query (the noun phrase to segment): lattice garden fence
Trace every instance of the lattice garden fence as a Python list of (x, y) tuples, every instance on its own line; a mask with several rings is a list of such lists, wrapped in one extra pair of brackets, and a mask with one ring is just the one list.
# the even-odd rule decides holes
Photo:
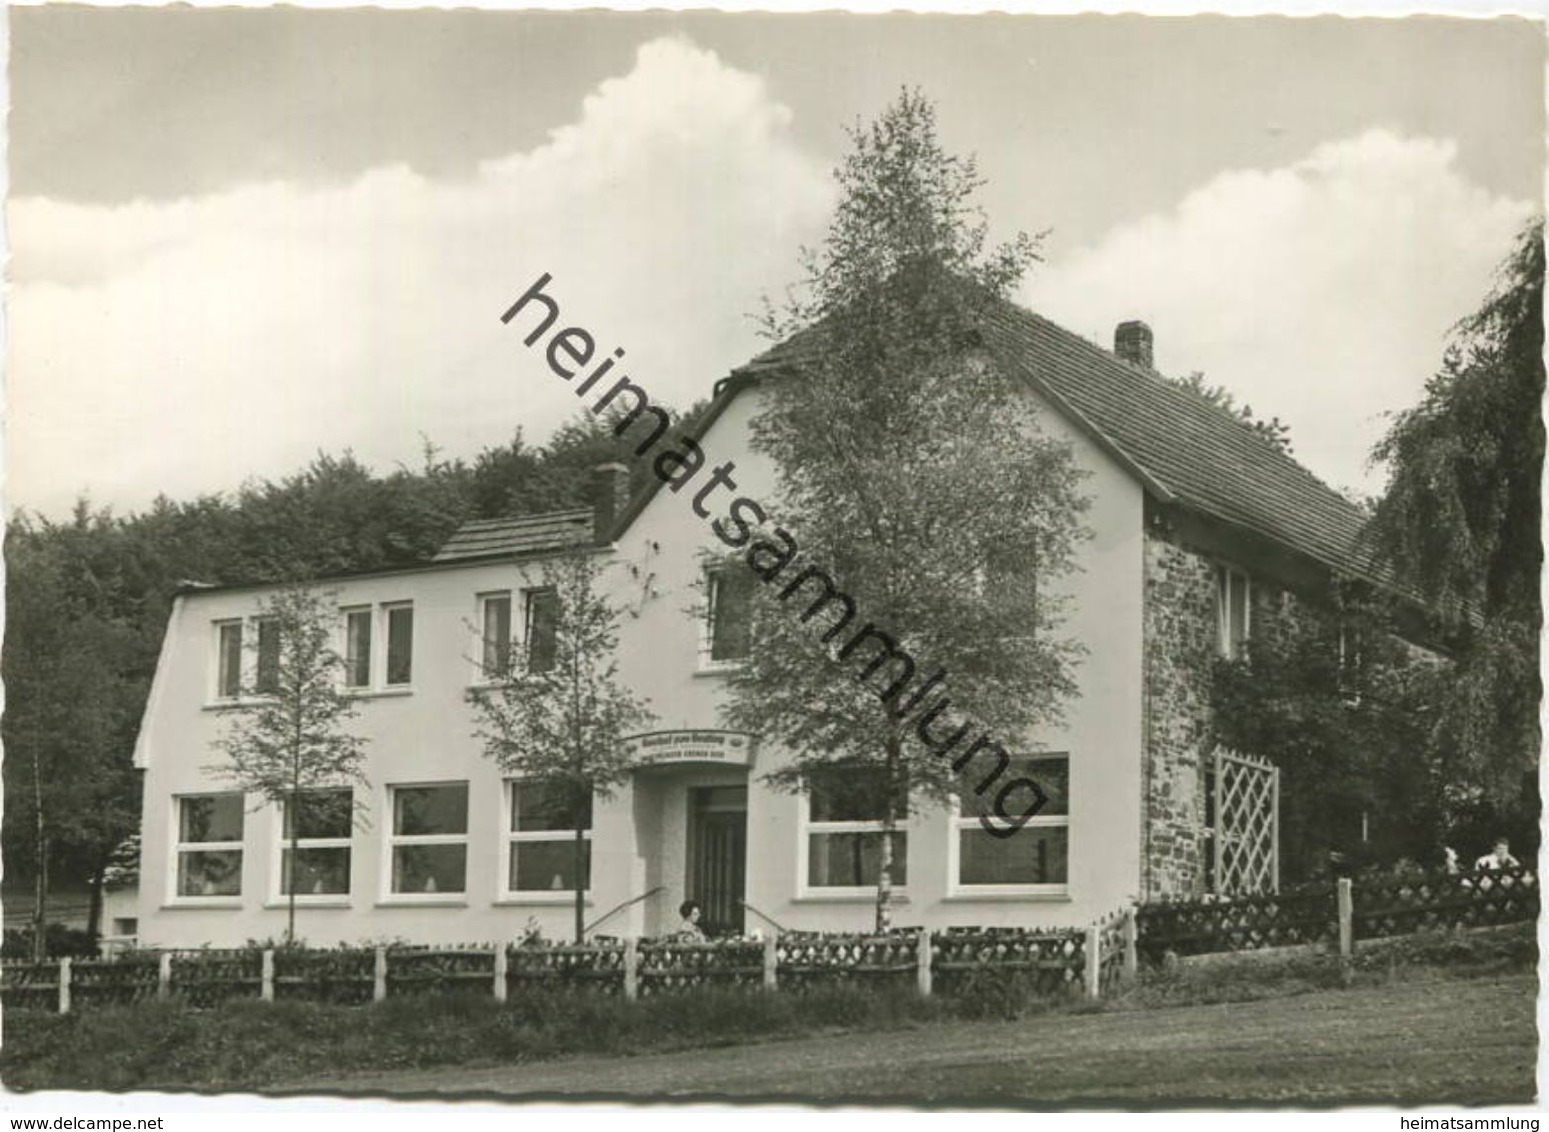
[(912, 986), (924, 994), (986, 993), (1019, 983), (1041, 994), (1095, 994), (1116, 982), (1121, 969), (1133, 970), (1133, 913), (1085, 930), (957, 929), (936, 933), (904, 929), (881, 935), (857, 933), (786, 933), (761, 939), (683, 942), (675, 940), (599, 940), (584, 946), (485, 946), (130, 952), (105, 960), (0, 964), (0, 998), (6, 1009), (65, 1011), (91, 1005), (174, 998), (207, 1008), (231, 999), (288, 999), (354, 1004), (408, 995), (470, 991), (506, 1001), (534, 993), (650, 997), (704, 988), (813, 994), (838, 985), (907, 989)]
[(7, 961), (0, 965), (0, 1001), (6, 1009), (58, 1011), (174, 998), (205, 1008), (233, 999), (290, 999), (355, 1005), (391, 997), (466, 991), (505, 1001), (536, 993), (647, 997), (711, 987), (743, 991), (819, 992), (837, 985), (917, 989), (920, 993), (953, 996), (1024, 992), (1044, 996), (1109, 994), (1136, 974), (1140, 960), (1298, 944), (1336, 946), (1347, 956), (1355, 941), (1431, 929), (1475, 928), (1537, 919), (1540, 900), (1537, 876), (1527, 869), (1458, 874), (1432, 873), (1303, 887), (1281, 892), (1150, 904), (1120, 911), (1085, 929), (968, 928), (929, 932), (909, 928), (884, 934), (800, 933), (705, 942), (600, 939), (584, 946), (355, 947), (126, 952), (107, 960)]
[(1138, 911), (1139, 947), (1143, 958), (1158, 962), (1168, 951), (1180, 956), (1324, 942), (1337, 936), (1336, 890), (1332, 884), (1293, 888), (1274, 893), (1145, 904)]
[(1439, 873), (1361, 881), (1354, 887), (1352, 916), (1355, 938), (1377, 938), (1425, 930), (1482, 927), (1536, 919), (1540, 908), (1540, 892), (1535, 872), (1521, 867), (1507, 870), (1451, 874)]
[(1430, 930), (1456, 930), (1536, 920), (1540, 905), (1537, 875), (1527, 868), (1463, 873), (1421, 872), (1391, 877), (1365, 877), (1302, 886), (1273, 893), (1160, 902), (1143, 905), (1137, 910), (1138, 950), (1142, 958), (1155, 963), (1170, 953), (1180, 956), (1296, 945), (1320, 945), (1348, 954), (1356, 941)]

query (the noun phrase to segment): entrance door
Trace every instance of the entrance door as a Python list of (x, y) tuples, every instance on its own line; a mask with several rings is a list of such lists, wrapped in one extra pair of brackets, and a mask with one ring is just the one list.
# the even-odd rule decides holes
[(709, 787), (693, 789), (691, 799), (688, 893), (703, 909), (702, 927), (708, 935), (741, 934), (744, 923), (742, 902), (745, 895), (747, 787)]

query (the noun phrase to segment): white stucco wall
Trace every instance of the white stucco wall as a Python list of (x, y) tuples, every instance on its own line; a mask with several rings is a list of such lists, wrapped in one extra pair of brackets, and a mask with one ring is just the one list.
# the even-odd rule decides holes
[[(1078, 463), (1090, 473), (1084, 488), (1092, 502), (1087, 521), (1095, 535), (1078, 553), (1080, 568), (1061, 586), (1071, 599), (1067, 632), (1089, 649), (1077, 677), (1082, 694), (1069, 705), (1063, 729), (1029, 737), (1045, 750), (1070, 753), (1071, 776), (1069, 894), (1060, 897), (974, 898), (951, 894), (949, 859), (954, 828), (946, 811), (914, 816), (909, 823), (907, 900), (893, 916), (898, 925), (1030, 925), (1086, 923), (1132, 899), (1139, 891), (1140, 838), (1142, 491), (1139, 485), (1082, 434), (1039, 404), (1044, 431), (1072, 441)], [(705, 601), (699, 583), (703, 557), (726, 549), (690, 502), (714, 465), (734, 458), (739, 493), (756, 499), (773, 496), (773, 470), (747, 446), (748, 424), (759, 406), (756, 389), (734, 399), (705, 439), (706, 468), (676, 496), (663, 490), (617, 546), (621, 561), (654, 578), (649, 597), (643, 587), (633, 591), (639, 613), (621, 633), (622, 670), (627, 680), (653, 700), (664, 728), (714, 728), (725, 677), (702, 671), (698, 662), (701, 622), (683, 613)], [(870, 898), (801, 894), (799, 841), (805, 798), (771, 791), (759, 779), (783, 757), (777, 742), (764, 739), (749, 777), (749, 903), (788, 928), (813, 929), (867, 928), (874, 918)], [(719, 518), (734, 494), (721, 490), (706, 505)]]
[[(302, 908), (297, 931), (313, 944), (402, 938), (422, 942), (473, 942), (512, 938), (533, 919), (550, 938), (570, 932), (571, 906), (542, 893), (515, 899), (503, 892), (505, 810), (501, 771), (482, 755), (465, 695), (475, 673), (477, 594), (538, 584), (536, 568), (499, 563), (376, 575), (330, 584), (340, 605), (414, 602), (414, 676), (410, 692), (364, 696), (355, 729), (369, 742), (367, 829), (353, 836), (351, 895)], [(1071, 753), (1070, 878), (1067, 895), (1034, 899), (969, 899), (949, 896), (950, 819), (945, 812), (916, 816), (909, 825), (907, 901), (894, 914), (899, 925), (1086, 924), (1138, 893), (1141, 724), (1142, 493), (1138, 485), (1092, 444), (1046, 412), (1045, 429), (1071, 438), (1088, 478), (1094, 539), (1080, 551), (1081, 570), (1067, 581), (1073, 600), (1067, 630), (1089, 649), (1063, 729), (1034, 737), (1046, 749)], [(261, 589), (186, 594), (174, 613), (136, 754), (146, 773), (139, 937), (147, 944), (230, 945), (282, 935), (285, 915), (277, 884), (279, 823), (272, 810), (250, 807), (244, 826), (242, 897), (228, 901), (175, 899), (175, 796), (223, 788), (207, 769), (226, 711), (213, 706), (216, 621), (255, 614)], [(662, 891), (612, 917), (597, 930), (611, 934), (670, 931), (684, 893), (689, 788), (744, 782), (748, 785), (747, 901), (784, 926), (803, 929), (868, 927), (873, 914), (867, 897), (801, 896), (799, 871), (802, 798), (769, 790), (760, 777), (782, 757), (777, 743), (764, 740), (749, 771), (709, 765), (645, 771), (594, 810), (591, 919), (658, 886)], [(690, 505), (708, 470), (677, 495), (663, 490), (605, 558), (609, 589), (625, 612), (620, 629), (620, 675), (657, 713), (651, 730), (716, 729), (724, 677), (701, 669), (702, 555), (725, 549)], [(467, 892), (405, 901), (388, 893), (387, 800), (390, 785), (467, 780), (470, 791)], [(704, 441), (708, 467), (733, 458), (739, 495), (772, 496), (772, 471), (747, 449), (746, 435), (758, 398), (752, 391), (733, 400)], [(710, 505), (718, 517), (734, 495), (721, 491)]]

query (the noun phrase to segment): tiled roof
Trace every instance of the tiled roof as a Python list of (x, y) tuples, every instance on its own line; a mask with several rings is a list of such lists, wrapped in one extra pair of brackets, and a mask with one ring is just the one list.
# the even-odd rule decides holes
[[(1387, 581), (1360, 539), (1365, 520), (1361, 511), (1268, 440), (1197, 395), (1133, 365), (1040, 316), (1005, 301), (992, 301), (982, 323), (986, 346), (1007, 371), (1026, 380), (1122, 464), (1157, 498), (1246, 528), (1334, 569)], [(743, 370), (750, 376), (796, 364), (812, 344), (807, 334), (800, 334), (751, 361)]]
[(1366, 520), (1361, 510), (1264, 437), (1191, 392), (1126, 362), (1034, 313), (1002, 303), (988, 317), (985, 331), (990, 349), (1008, 370), (1024, 377), (1131, 466), (1152, 491), (1171, 501), (1221, 520), (1246, 527), (1336, 569), (1378, 577), (1360, 537)]
[(589, 543), (593, 536), (593, 512), (589, 509), (553, 512), (523, 517), (471, 521), (463, 524), (442, 547), (431, 561), (437, 563), (492, 557), (501, 557), (545, 552)]

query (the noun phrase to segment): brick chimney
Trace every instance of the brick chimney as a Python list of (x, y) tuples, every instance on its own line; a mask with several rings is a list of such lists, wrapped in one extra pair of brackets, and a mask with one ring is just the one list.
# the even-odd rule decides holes
[(599, 545), (607, 544), (618, 520), (628, 503), (630, 494), (629, 471), (625, 465), (618, 463), (608, 463), (596, 466), (592, 471), (591, 492), (594, 521), (594, 541)]
[(1114, 352), (1120, 359), (1145, 370), (1153, 370), (1153, 337), (1151, 329), (1144, 321), (1132, 320), (1118, 324), (1114, 336)]

